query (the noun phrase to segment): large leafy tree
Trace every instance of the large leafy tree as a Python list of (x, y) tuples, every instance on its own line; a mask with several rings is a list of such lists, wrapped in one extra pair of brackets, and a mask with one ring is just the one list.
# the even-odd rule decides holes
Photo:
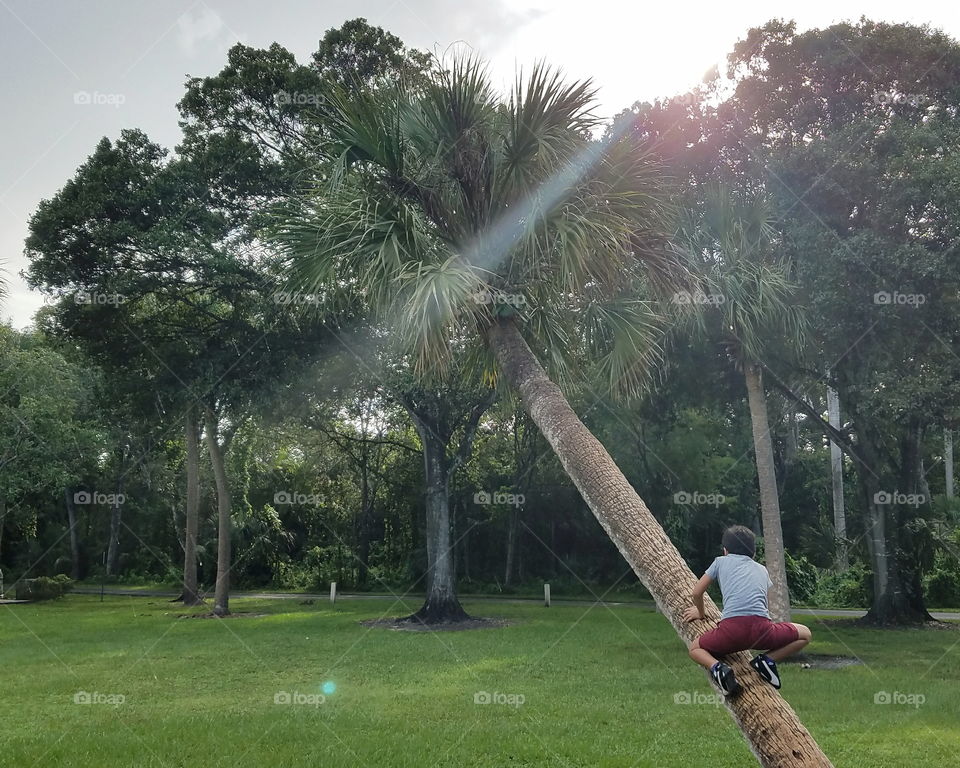
[[(89, 367), (69, 360), (48, 344), (40, 334), (21, 334), (5, 325), (0, 325), (0, 430), (4, 444), (0, 452), (0, 557), (2, 561), (3, 544), (16, 541), (19, 549), (30, 551), (22, 544), (36, 538), (42, 514), (48, 521), (60, 519), (65, 510), (69, 517), (67, 528), (71, 539), (71, 571), (77, 575), (80, 564), (80, 541), (75, 519), (71, 515), (72, 492), (79, 482), (96, 473), (99, 458), (104, 446), (101, 432), (92, 420), (98, 376)], [(30, 561), (18, 563), (26, 569), (39, 563)]]
[(818, 370), (801, 372), (805, 381), (826, 380), (838, 390), (843, 411), (850, 415), (850, 433), (834, 436), (855, 460), (865, 518), (863, 529), (874, 573), (871, 618), (881, 623), (929, 619), (922, 595), (922, 577), (934, 521), (930, 505), (903, 503), (897, 499), (925, 497), (922, 440), (928, 429), (951, 423), (958, 378), (956, 359), (956, 208), (956, 104), (960, 46), (941, 33), (926, 28), (861, 21), (798, 33), (794, 25), (776, 21), (751, 31), (732, 53), (729, 70), (736, 92), (716, 114), (717, 131), (729, 138), (727, 153), (758, 174), (761, 164), (769, 168), (768, 183), (781, 213), (785, 245), (797, 267), (797, 279), (808, 296)]
[[(631, 118), (634, 132), (657, 141), (657, 153), (676, 177), (698, 184), (720, 178), (742, 188), (766, 188), (776, 211), (783, 250), (795, 265), (792, 276), (810, 306), (807, 365), (778, 369), (763, 360), (766, 377), (790, 402), (845, 450), (857, 471), (862, 522), (854, 515), (850, 547), (865, 539), (873, 572), (871, 618), (879, 623), (928, 620), (921, 584), (937, 513), (929, 505), (877, 504), (874, 500), (924, 495), (923, 435), (955, 421), (956, 359), (951, 349), (956, 339), (954, 232), (957, 81), (960, 73), (960, 47), (944, 33), (925, 27), (862, 20), (798, 33), (795, 23), (776, 20), (749, 31), (735, 47), (724, 75), (718, 72), (691, 97), (638, 106)], [(820, 392), (825, 382), (839, 390), (842, 409), (850, 417), (844, 429), (832, 429), (825, 419)], [(923, 295), (924, 303), (896, 304), (897, 298)], [(890, 297), (890, 304), (875, 303), (875, 297)]]
[(79, 341), (129, 395), (142, 414), (182, 431), (187, 450), (184, 600), (197, 601), (195, 559), (198, 492), (197, 440), (201, 422), (216, 485), (219, 520), (218, 572), (214, 611), (227, 613), (232, 532), (230, 479), (225, 465), (231, 436), (268, 389), (300, 369), (288, 363), (316, 351), (319, 325), (296, 314), (277, 296), (275, 265), (251, 235), (250, 223), (260, 199), (276, 194), (276, 178), (262, 174), (262, 157), (250, 153), (229, 162), (203, 142), (187, 141), (173, 158), (141, 132), (130, 130), (113, 143), (106, 138), (53, 199), (43, 201), (31, 221), (31, 234), (27, 241), (31, 282), (61, 300), (48, 320), (53, 333)]
[[(185, 95), (179, 104), (185, 138), (178, 150), (183, 158), (210, 178), (210, 188), (216, 192), (213, 209), (223, 216), (231, 233), (242, 230), (246, 236), (256, 230), (259, 215), (276, 198), (327, 172), (326, 165), (317, 164), (310, 147), (326, 140), (326, 104), (324, 90), (334, 84), (345, 84), (352, 89), (372, 89), (397, 79), (416, 81), (428, 63), (429, 55), (406, 49), (398, 38), (358, 18), (325, 33), (309, 67), (298, 63), (292, 53), (276, 43), (263, 50), (237, 44), (229, 51), (226, 67), (213, 77), (187, 79)], [(204, 421), (209, 451), (216, 464), (221, 464), (229, 439), (219, 446), (210, 438), (221, 420), (215, 409), (207, 407)], [(225, 466), (213, 474), (222, 498), (221, 517), (226, 515), (230, 496)], [(227, 549), (231, 538), (223, 531), (220, 537), (221, 552)], [(225, 584), (229, 568), (225, 566), (218, 577), (218, 584)], [(188, 419), (185, 427), (188, 446), (194, 430)], [(277, 348), (277, 339), (263, 346)], [(217, 598), (215, 610), (219, 610), (223, 600)], [(288, 312), (294, 323), (298, 313)], [(218, 588), (218, 595), (225, 595), (225, 588)], [(228, 426), (227, 438), (235, 431)], [(234, 394), (244, 389), (232, 387)], [(190, 591), (185, 579), (185, 595)]]
[[(336, 164), (331, 183), (291, 207), (281, 219), (275, 235), (293, 261), (292, 277), (308, 289), (331, 296), (345, 292), (361, 295), (370, 310), (408, 344), (422, 373), (444, 365), (459, 334), (473, 332), (495, 359), (498, 373), (515, 391), (583, 497), (682, 638), (689, 642), (719, 618), (711, 603), (706, 620), (693, 627), (682, 620), (695, 579), (673, 544), (598, 440), (585, 428), (534, 352), (537, 348), (555, 370), (570, 373), (569, 354), (585, 345), (598, 359), (611, 389), (633, 393), (643, 385), (656, 332), (649, 308), (635, 299), (639, 285), (654, 285), (668, 276), (669, 253), (663, 245), (669, 226), (660, 174), (630, 138), (593, 142), (592, 93), (587, 83), (569, 85), (540, 65), (504, 101), (493, 91), (480, 63), (463, 59), (437, 72), (419, 94), (400, 89), (391, 94), (330, 95), (332, 144), (325, 147)], [(749, 675), (745, 653), (732, 660), (750, 683), (730, 708), (763, 765), (829, 765), (829, 761), (778, 694)]]

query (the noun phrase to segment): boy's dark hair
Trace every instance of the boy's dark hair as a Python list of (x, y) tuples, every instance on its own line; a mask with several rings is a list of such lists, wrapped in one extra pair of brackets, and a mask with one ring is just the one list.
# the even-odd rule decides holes
[(754, 557), (756, 549), (756, 539), (754, 533), (747, 527), (740, 525), (736, 525), (728, 528), (724, 531), (722, 538), (722, 544), (729, 554), (736, 554)]

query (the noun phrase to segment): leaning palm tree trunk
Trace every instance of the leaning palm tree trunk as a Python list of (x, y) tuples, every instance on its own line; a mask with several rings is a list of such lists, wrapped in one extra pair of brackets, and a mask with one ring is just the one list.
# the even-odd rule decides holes
[[(580, 421), (558, 387), (548, 377), (515, 325), (508, 320), (493, 324), (486, 333), (486, 341), (497, 358), (506, 381), (519, 393), (525, 409), (543, 434), (591, 510), (650, 593), (679, 636), (687, 643), (714, 625), (720, 615), (710, 600), (706, 602), (707, 620), (690, 624), (682, 622), (681, 614), (690, 603), (690, 595), (696, 580), (683, 558), (604, 448)], [(832, 766), (788, 704), (749, 668), (749, 657), (742, 652), (729, 659), (745, 688), (741, 695), (726, 704), (762, 766), (766, 768), (797, 768)]]
[(746, 362), (744, 369), (751, 421), (760, 496), (764, 551), (767, 568), (773, 583), (769, 596), (769, 607), (771, 618), (775, 621), (790, 621), (790, 606), (786, 572), (782, 528), (772, 443), (769, 426), (766, 402), (759, 365)]

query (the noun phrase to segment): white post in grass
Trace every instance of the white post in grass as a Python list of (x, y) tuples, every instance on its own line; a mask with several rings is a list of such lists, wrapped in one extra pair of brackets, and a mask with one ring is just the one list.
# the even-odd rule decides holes
[(330, 600), (331, 604), (334, 604), (336, 600), (337, 586), (337, 582), (331, 582), (330, 587)]
[(545, 582), (544, 587), (544, 603), (545, 607), (551, 607), (551, 601), (550, 584)]

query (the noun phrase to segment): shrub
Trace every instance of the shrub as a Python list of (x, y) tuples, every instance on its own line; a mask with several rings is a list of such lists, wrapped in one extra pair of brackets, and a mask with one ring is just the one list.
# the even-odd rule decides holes
[(54, 599), (61, 597), (72, 588), (72, 580), (61, 573), (54, 577), (40, 577), (33, 579), (25, 579), (16, 583), (16, 596), (18, 600), (27, 600), (36, 601)]
[(810, 601), (816, 591), (820, 576), (819, 570), (803, 555), (796, 557), (791, 556), (789, 552), (784, 551), (785, 559), (785, 567), (790, 598), (791, 602), (797, 602), (806, 603)]
[(960, 573), (954, 564), (949, 563), (942, 559), (938, 559), (935, 568), (924, 580), (926, 599), (930, 607), (944, 608), (960, 606)]
[(817, 607), (826, 608), (866, 608), (869, 604), (869, 586), (871, 574), (862, 563), (855, 563), (846, 571), (842, 573), (833, 573), (826, 571), (822, 572), (818, 585), (811, 598), (811, 604)]

